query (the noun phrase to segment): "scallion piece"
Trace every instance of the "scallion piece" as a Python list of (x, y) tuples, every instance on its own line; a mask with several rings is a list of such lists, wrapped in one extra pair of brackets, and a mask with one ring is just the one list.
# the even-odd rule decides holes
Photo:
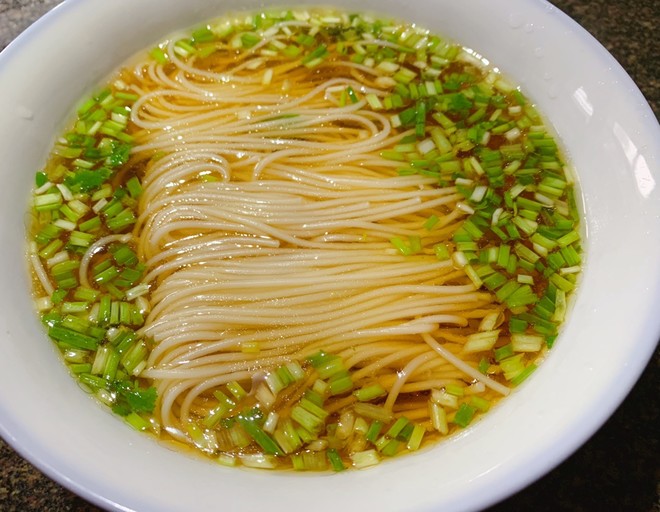
[(439, 404), (433, 401), (429, 401), (429, 409), (430, 413), (431, 423), (434, 429), (446, 435), (448, 432), (448, 427), (445, 409)]
[(513, 333), (511, 336), (511, 345), (514, 352), (536, 352), (540, 351), (545, 339), (541, 336), (521, 333)]
[(389, 429), (386, 433), (386, 436), (393, 438), (399, 435), (400, 431), (410, 422), (407, 418), (402, 416), (398, 418), (395, 422)]
[(514, 352), (511, 343), (503, 346), (499, 348), (495, 349), (494, 353), (496, 361), (501, 361), (508, 357), (512, 356)]
[(149, 429), (150, 425), (148, 421), (141, 416), (135, 412), (131, 412), (123, 418), (130, 426), (139, 431), (145, 431)]
[(515, 386), (519, 385), (531, 375), (537, 368), (537, 367), (534, 363), (530, 363), (527, 367), (515, 377), (511, 379), (511, 384)]
[(334, 471), (338, 472), (342, 471), (346, 469), (340, 456), (337, 450), (333, 448), (329, 448), (326, 453), (329, 462), (330, 462), (331, 466)]
[(352, 453), (350, 456), (354, 467), (358, 469), (375, 465), (380, 462), (380, 458), (377, 451), (373, 449)]
[(476, 408), (463, 402), (463, 404), (461, 404), (454, 417), (453, 422), (463, 428), (467, 427), (471, 422), (476, 412)]
[(99, 340), (96, 338), (68, 328), (60, 326), (53, 326), (48, 330), (48, 335), (53, 339), (57, 341), (62, 342), (69, 346), (83, 349), (94, 350), (98, 347)]
[(477, 395), (472, 395), (470, 398), (470, 405), (474, 407), (482, 412), (486, 412), (490, 409), (491, 403), (487, 400)]
[(365, 436), (368, 441), (375, 443), (384, 425), (383, 421), (376, 420), (371, 423)]
[(379, 384), (372, 384), (374, 385), (367, 386), (355, 391), (353, 393), (359, 401), (364, 402), (370, 401), (374, 399), (382, 396), (387, 393), (385, 389)]
[(419, 449), (426, 431), (421, 425), (415, 424), (411, 435), (407, 442), (407, 448), (412, 451), (415, 451)]
[(282, 451), (275, 441), (258, 425), (258, 418), (261, 418), (260, 414), (254, 414), (254, 409), (240, 414), (236, 416), (236, 420), (250, 437), (263, 449), (266, 454), (275, 455), (282, 455)]
[(365, 418), (379, 421), (383, 423), (389, 423), (392, 418), (392, 413), (381, 406), (376, 405), (364, 402), (359, 402), (353, 405), (356, 414)]

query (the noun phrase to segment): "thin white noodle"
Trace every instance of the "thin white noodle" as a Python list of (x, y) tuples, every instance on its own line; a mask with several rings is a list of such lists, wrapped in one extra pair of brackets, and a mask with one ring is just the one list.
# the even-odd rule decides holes
[[(260, 83), (269, 58), (259, 52), (271, 42), (282, 40), (283, 23), (263, 32), (261, 42), (222, 68), (196, 69), (196, 59), (182, 59), (174, 50), (175, 38), (167, 44), (168, 67), (151, 63), (137, 68), (131, 88), (141, 95), (131, 111), (131, 120), (138, 129), (131, 157), (144, 166), (139, 212), (134, 232), (137, 253), (147, 266), (143, 282), (150, 285), (151, 309), (139, 334), (155, 342), (141, 376), (153, 379), (160, 397), (156, 413), (166, 431), (189, 443), (185, 422), (206, 410), (210, 392), (235, 379), (245, 383), (254, 394), (254, 376), (293, 359), (300, 361), (321, 349), (344, 356), (357, 383), (378, 374), (390, 389), (385, 407), (396, 410), (399, 395), (427, 389), (455, 379), (477, 379), (503, 395), (509, 389), (485, 377), (434, 341), (433, 334), (445, 328), (463, 327), (497, 309), (490, 294), (477, 292), (462, 271), (434, 256), (432, 245), (448, 241), (465, 216), (458, 203), (464, 198), (455, 187), (438, 187), (436, 177), (396, 174), (402, 163), (380, 156), (414, 131), (394, 131), (388, 114), (367, 109), (366, 93), (383, 98), (391, 93), (371, 82), (383, 71), (354, 63), (337, 66), (326, 75), (279, 62), (272, 63), (271, 84)], [(403, 256), (392, 246), (391, 238), (424, 238), (424, 249), (412, 256)], [(83, 257), (81, 284), (93, 255), (112, 239), (102, 239)], [(357, 102), (339, 102), (340, 94), (349, 86), (361, 94)], [(432, 231), (423, 228), (431, 214), (439, 219)], [(382, 39), (363, 43), (398, 48)], [(298, 86), (285, 88), (285, 79)]]
[(457, 368), (474, 379), (485, 384), (488, 387), (501, 394), (506, 396), (510, 393), (510, 389), (503, 385), (484, 375), (476, 369), (470, 366), (459, 358), (440, 345), (430, 334), (425, 333), (421, 336), (427, 344), (434, 350)]
[(391, 411), (396, 400), (403, 386), (411, 374), (424, 363), (436, 356), (432, 353), (423, 353), (411, 360), (398, 374), (397, 380), (390, 390), (384, 405), (383, 407), (387, 410)]
[(47, 273), (44, 268), (40, 258), (37, 252), (31, 251), (29, 255), (30, 261), (37, 277), (46, 294), (50, 296), (54, 292), (54, 288), (49, 278)]

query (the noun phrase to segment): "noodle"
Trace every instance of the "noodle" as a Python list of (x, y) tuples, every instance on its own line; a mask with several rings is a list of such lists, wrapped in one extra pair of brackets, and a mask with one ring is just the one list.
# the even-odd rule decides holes
[[(268, 86), (252, 88), (253, 104), (243, 95), (236, 105), (231, 105), (232, 81), (219, 82), (214, 74), (194, 72), (177, 58), (170, 43), (168, 56), (185, 73), (169, 72), (169, 76), (202, 76), (213, 79), (207, 92), (204, 83), (194, 84), (155, 75), (156, 84), (139, 83), (140, 90), (157, 89), (157, 96), (145, 94), (133, 110), (133, 123), (150, 131), (134, 150), (138, 159), (141, 152), (165, 148), (176, 139), (177, 151), (163, 156), (145, 171), (139, 221), (140, 255), (147, 261), (174, 246), (189, 257), (173, 265), (161, 258), (148, 276), (159, 279), (143, 334), (157, 342), (143, 376), (157, 379), (168, 399), (162, 402), (160, 414), (164, 428), (182, 430), (192, 404), (218, 383), (231, 381), (221, 375), (243, 369), (272, 367), (284, 356), (301, 359), (319, 346), (341, 351), (335, 340), (360, 338), (362, 332), (373, 332), (362, 341), (352, 340), (352, 362), (372, 358), (383, 342), (376, 332), (387, 328), (389, 341), (403, 336), (413, 348), (419, 344), (411, 335), (431, 332), (443, 324), (468, 325), (460, 314), (469, 299), (481, 306), (491, 298), (450, 295), (453, 288), (437, 281), (449, 268), (421, 255), (414, 263), (401, 256), (385, 257), (390, 237), (416, 235), (433, 211), (453, 212), (462, 196), (448, 189), (431, 186), (424, 177), (397, 178), (382, 164), (378, 154), (392, 145), (388, 118), (364, 109), (366, 101), (341, 107), (318, 98), (337, 87), (366, 87), (352, 79), (325, 79), (301, 98), (277, 106), (277, 117), (287, 120), (285, 129), (269, 119), (272, 111), (250, 112), (249, 119), (230, 119), (237, 108), (264, 108), (268, 91), (283, 87), (277, 74)], [(408, 362), (391, 388), (384, 408), (391, 409), (405, 382), (414, 379), (415, 368), (435, 356), (427, 351)], [(233, 247), (241, 239), (250, 249), (226, 259), (191, 259), (226, 240)], [(194, 178), (206, 164), (220, 163), (221, 182), (199, 182)], [(229, 364), (226, 357), (240, 352), (245, 343), (256, 345), (258, 354), (246, 353)], [(358, 237), (357, 248), (347, 251), (345, 243), (333, 241), (351, 235)], [(450, 296), (442, 300), (422, 301), (423, 294)], [(181, 419), (177, 420), (170, 407), (181, 401)], [(245, 68), (245, 62), (223, 73), (233, 76)], [(261, 240), (277, 240), (278, 247), (262, 248)], [(205, 98), (223, 98), (222, 108)], [(177, 97), (186, 98), (185, 105), (168, 102)], [(232, 299), (230, 290), (240, 290), (244, 296)], [(244, 158), (238, 160), (231, 149), (243, 152)], [(186, 337), (171, 336), (185, 327)], [(300, 81), (314, 84), (312, 73)], [(198, 243), (198, 237), (207, 235), (207, 245)], [(334, 172), (328, 176), (327, 163), (332, 162)], [(496, 391), (507, 394), (508, 388), (495, 386)], [(179, 379), (185, 376), (187, 385), (179, 385)], [(417, 385), (415, 392), (431, 388)], [(442, 313), (459, 310), (453, 316)]]

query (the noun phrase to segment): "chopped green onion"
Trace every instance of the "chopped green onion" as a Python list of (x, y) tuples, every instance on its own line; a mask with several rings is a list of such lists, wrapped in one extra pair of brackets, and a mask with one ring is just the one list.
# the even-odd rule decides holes
[(473, 406), (464, 403), (461, 404), (454, 417), (453, 422), (463, 428), (467, 427), (471, 422), (475, 414), (476, 410)]
[(374, 399), (382, 396), (387, 393), (385, 389), (379, 384), (373, 384), (375, 385), (366, 386), (358, 390), (353, 393), (359, 401), (364, 402), (370, 401)]
[(355, 413), (366, 418), (379, 421), (384, 423), (388, 423), (392, 418), (392, 413), (384, 408), (384, 407), (364, 402), (359, 402), (354, 405), (354, 409)]
[(264, 451), (266, 454), (275, 455), (281, 455), (282, 451), (277, 444), (257, 423), (261, 415), (255, 414), (254, 410), (239, 414), (236, 418), (236, 420), (246, 432)]
[(377, 451), (373, 449), (352, 453), (350, 456), (354, 467), (358, 469), (375, 465), (379, 463), (380, 459)]
[(337, 472), (342, 471), (346, 469), (340, 456), (337, 450), (333, 448), (327, 450), (326, 454), (329, 461), (333, 470)]

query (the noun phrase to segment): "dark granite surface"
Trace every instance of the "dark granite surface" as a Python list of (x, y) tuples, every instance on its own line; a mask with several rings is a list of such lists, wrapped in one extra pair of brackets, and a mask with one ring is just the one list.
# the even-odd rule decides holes
[[(571, 511), (580, 512), (601, 511), (660, 512), (660, 454), (659, 447), (660, 419), (658, 395), (660, 388), (660, 349), (655, 354), (627, 399), (611, 418), (580, 450), (543, 478), (518, 494), (491, 508), (488, 512), (523, 511)], [(660, 112), (660, 0), (553, 0), (554, 4), (580, 23), (613, 54), (636, 82), (658, 116)], [(50, 511), (99, 512), (97, 508), (53, 482), (20, 457), (0, 439), (0, 512)], [(59, 3), (59, 0), (0, 0), (0, 50), (33, 21)]]

